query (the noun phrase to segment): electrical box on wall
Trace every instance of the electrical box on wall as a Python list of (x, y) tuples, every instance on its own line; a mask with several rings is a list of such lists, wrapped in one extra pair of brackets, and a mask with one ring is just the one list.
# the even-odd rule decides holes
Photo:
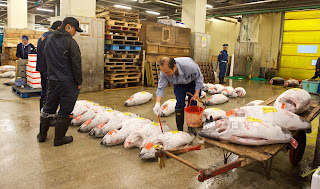
[(195, 62), (209, 62), (210, 41), (210, 35), (196, 32), (193, 32), (191, 35), (191, 58), (193, 58)]
[[(82, 70), (83, 82), (81, 92), (104, 90), (104, 43), (105, 23), (105, 19), (91, 18), (88, 17), (72, 16), (79, 20), (80, 28), (85, 32), (79, 33), (78, 31), (74, 38), (78, 44), (80, 48), (82, 60)], [(51, 18), (51, 22), (58, 20), (62, 20), (66, 17), (58, 16), (60, 17), (55, 17)]]

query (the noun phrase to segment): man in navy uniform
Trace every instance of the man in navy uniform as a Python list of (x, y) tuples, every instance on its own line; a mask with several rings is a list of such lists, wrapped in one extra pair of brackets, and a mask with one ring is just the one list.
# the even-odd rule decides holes
[(41, 76), (41, 82), (42, 90), (40, 100), (40, 112), (46, 101), (47, 93), (47, 68), (45, 63), (44, 62), (44, 53), (43, 51), (45, 42), (48, 37), (57, 29), (61, 27), (62, 23), (62, 21), (55, 21), (50, 28), (50, 30), (46, 32), (42, 35), (40, 37), (38, 40), (37, 47), (37, 59), (36, 70), (40, 72)]
[(47, 65), (48, 87), (47, 100), (45, 105), (41, 112), (40, 119), (40, 131), (37, 137), (39, 142), (45, 142), (50, 123), (58, 108), (60, 106), (55, 125), (55, 133), (54, 146), (58, 146), (70, 143), (74, 140), (72, 136), (65, 136), (73, 117), (72, 112), (78, 96), (82, 83), (82, 77), (81, 54), (80, 49), (77, 43), (73, 38), (76, 32), (84, 32), (79, 26), (79, 21), (72, 17), (66, 17), (63, 21), (62, 26), (51, 34), (46, 41), (44, 49), (45, 62)]
[(16, 55), (18, 59), (28, 59), (28, 54), (36, 54), (36, 50), (33, 44), (30, 43), (28, 39), (28, 36), (24, 35), (22, 37), (22, 42), (17, 45)]
[[(174, 83), (174, 92), (177, 101), (175, 109), (176, 121), (178, 131), (183, 131), (184, 121), (184, 112), (186, 92), (190, 92), (194, 96), (192, 97), (188, 95), (188, 105), (191, 99), (192, 100), (191, 105), (196, 106), (197, 102), (194, 100), (198, 100), (202, 90), (203, 86), (203, 76), (198, 65), (189, 57), (183, 57), (175, 58), (163, 57), (160, 61), (160, 70), (161, 70), (159, 78), (158, 87), (156, 93), (156, 103), (153, 109), (154, 113), (158, 116), (160, 113), (160, 104), (161, 100), (164, 95), (165, 89), (169, 82)], [(189, 127), (188, 129), (190, 133), (196, 134), (193, 129)]]
[(316, 68), (315, 75), (310, 79), (313, 80), (314, 80), (318, 78), (319, 76), (320, 78), (320, 57), (319, 57), (316, 63)]
[(223, 44), (223, 49), (220, 53), (218, 57), (219, 67), (220, 72), (219, 73), (219, 83), (221, 84), (225, 83), (224, 80), (225, 74), (226, 76), (226, 71), (228, 60), (228, 54), (227, 52), (228, 48), (228, 44)]

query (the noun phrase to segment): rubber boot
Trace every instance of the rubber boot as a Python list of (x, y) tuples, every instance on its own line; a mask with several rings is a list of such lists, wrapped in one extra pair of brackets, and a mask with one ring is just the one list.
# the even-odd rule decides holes
[(224, 82), (224, 78), (223, 76), (221, 80), (222, 84), (225, 84), (227, 82)]
[(219, 78), (219, 84), (224, 84), (222, 82), (222, 78), (220, 76)]
[(73, 141), (73, 137), (71, 136), (65, 136), (66, 133), (68, 129), (71, 122), (72, 118), (68, 117), (69, 118), (65, 118), (63, 117), (57, 116), (56, 124), (55, 129), (55, 133), (54, 146), (58, 146), (70, 143)]
[(184, 119), (184, 110), (178, 109), (176, 109), (175, 112), (176, 118), (176, 122), (177, 128), (179, 131), (183, 131)]
[(45, 141), (47, 137), (47, 133), (49, 129), (49, 126), (51, 118), (49, 117), (46, 118), (42, 116), (40, 118), (40, 131), (37, 136), (39, 142), (45, 142)]

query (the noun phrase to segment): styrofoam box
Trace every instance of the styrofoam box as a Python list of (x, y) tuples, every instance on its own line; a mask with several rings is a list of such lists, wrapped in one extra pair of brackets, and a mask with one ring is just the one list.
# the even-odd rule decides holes
[(314, 173), (312, 177), (311, 188), (312, 189), (319, 189), (320, 187), (320, 166)]
[(27, 76), (29, 76), (33, 78), (39, 78), (40, 77), (41, 78), (40, 72), (37, 72), (27, 71)]
[(37, 62), (35, 61), (28, 61), (28, 65), (32, 66), (36, 66)]
[(34, 84), (41, 84), (41, 78), (33, 78), (29, 76), (27, 76), (27, 80)]
[(37, 54), (28, 54), (28, 61), (37, 61)]
[(36, 67), (35, 66), (31, 66), (27, 65), (26, 70), (33, 72), (36, 72)]
[(30, 87), (35, 88), (41, 88), (41, 84), (34, 84), (29, 81), (27, 83)]

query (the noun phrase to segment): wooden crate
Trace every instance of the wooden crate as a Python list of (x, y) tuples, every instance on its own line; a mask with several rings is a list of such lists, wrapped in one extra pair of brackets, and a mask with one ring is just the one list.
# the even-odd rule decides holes
[(214, 71), (214, 67), (213, 63), (197, 63), (199, 66), (204, 78), (204, 83), (214, 83), (215, 81)]

